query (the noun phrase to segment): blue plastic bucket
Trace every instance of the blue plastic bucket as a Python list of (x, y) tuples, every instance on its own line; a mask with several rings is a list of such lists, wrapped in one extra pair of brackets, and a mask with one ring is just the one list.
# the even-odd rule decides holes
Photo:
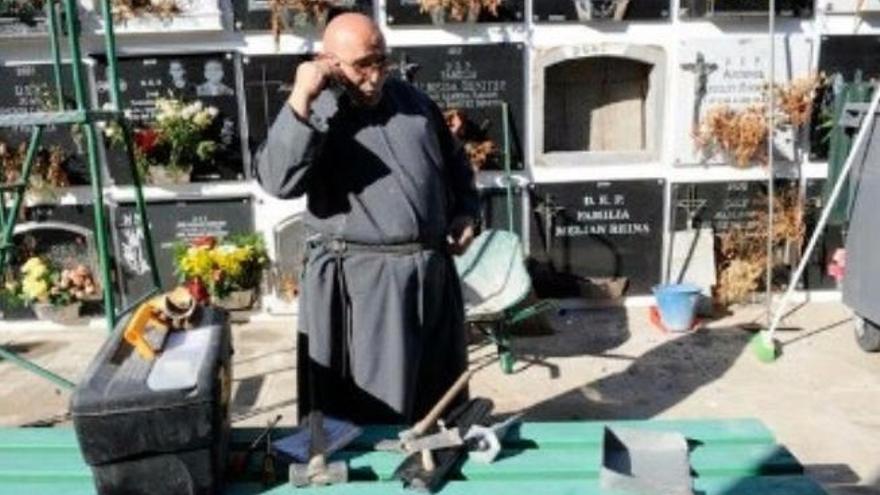
[(692, 284), (671, 284), (654, 286), (653, 290), (662, 323), (669, 331), (678, 332), (683, 332), (691, 329), (695, 319), (697, 306), (701, 292), (700, 288)]

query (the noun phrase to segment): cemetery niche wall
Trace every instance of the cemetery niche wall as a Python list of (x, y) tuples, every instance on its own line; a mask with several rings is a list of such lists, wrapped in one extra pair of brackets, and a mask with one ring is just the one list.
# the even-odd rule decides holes
[(495, 23), (520, 22), (524, 21), (525, 0), (454, 0), (445, 2), (436, 0), (387, 0), (386, 4), (387, 12), (387, 21), (389, 25), (419, 25), (430, 24), (436, 26), (460, 23)]
[(275, 260), (270, 271), (269, 284), (274, 300), (269, 302), (267, 309), (271, 312), (276, 314), (293, 312), (293, 307), (300, 291), (300, 283), (304, 261), (306, 248), (305, 244), (308, 231), (304, 221), (304, 214), (297, 213), (277, 223), (272, 229), (272, 234)]
[[(188, 200), (153, 202), (146, 206), (162, 288), (172, 288), (178, 283), (173, 264), (175, 243), (187, 243), (199, 237), (210, 236), (220, 239), (236, 234), (246, 234), (254, 232), (254, 217), (251, 197), (208, 200)], [(131, 304), (152, 289), (152, 276), (147, 262), (143, 235), (138, 223), (134, 203), (120, 203), (111, 206), (111, 218), (113, 234), (113, 247), (120, 294), (124, 304)]]
[(648, 294), (653, 286), (660, 282), (664, 216), (663, 211), (664, 179), (647, 180), (541, 184), (534, 185), (531, 194), (530, 254), (528, 265), (538, 297), (574, 297), (592, 299), (616, 299), (624, 296)]
[[(324, 5), (318, 5), (317, 11), (309, 11), (298, 8), (302, 3), (295, 0), (231, 0), (235, 21), (235, 29), (245, 31), (267, 31), (275, 29), (282, 31), (313, 35), (319, 27), (327, 23), (328, 18), (340, 11), (355, 11), (374, 16), (374, 9), (373, 0), (330, 0), (326, 2), (330, 8), (325, 10)], [(277, 9), (277, 18), (273, 21), (273, 7)]]
[[(679, 66), (674, 69), (679, 96), (680, 119), (675, 126), (675, 165), (731, 165), (743, 168), (762, 163), (766, 160), (766, 146), (767, 124), (765, 119), (770, 75), (768, 71), (770, 52), (767, 36), (737, 37), (686, 40), (679, 42)], [(804, 36), (779, 35), (774, 39), (777, 59), (774, 76), (777, 86), (790, 85), (794, 79), (811, 76), (812, 42)], [(774, 135), (774, 159), (779, 162), (795, 162), (804, 144), (800, 140), (799, 129), (779, 118)], [(734, 134), (744, 137), (735, 141), (730, 148), (725, 148), (718, 136), (719, 122), (736, 128)]]
[(830, 15), (850, 15), (855, 14), (861, 16), (875, 16), (880, 15), (880, 0), (817, 0), (819, 9)]
[[(120, 57), (119, 65), (121, 99), (130, 113), (134, 128), (135, 151), (147, 156), (150, 167), (140, 166), (148, 182), (163, 185), (186, 182), (233, 181), (245, 179), (240, 132), (238, 99), (236, 88), (236, 69), (232, 52), (207, 53), (172, 55), (167, 54), (138, 57)], [(202, 110), (217, 109), (197, 141), (180, 147), (190, 153), (182, 155), (185, 163), (169, 163), (174, 154), (164, 147), (170, 141), (157, 137), (163, 133), (157, 121), (157, 103), (160, 99), (169, 100), (182, 107), (197, 103)], [(106, 159), (111, 179), (117, 184), (131, 184), (131, 178), (119, 140), (105, 139)], [(100, 56), (97, 61), (97, 93), (99, 104), (109, 102), (109, 92), (105, 76), (106, 64)], [(165, 113), (194, 122), (200, 119), (192, 109), (179, 108)], [(214, 150), (205, 157), (198, 156), (202, 140), (210, 143)], [(178, 170), (173, 174), (168, 173), (169, 168)]]
[(668, 19), (670, 15), (670, 0), (538, 0), (533, 2), (533, 18), (535, 22), (610, 21), (658, 20)]
[[(32, 200), (51, 201), (60, 188), (89, 183), (87, 163), (83, 157), (85, 138), (81, 132), (71, 132), (70, 126), (52, 126), (44, 128), (40, 151), (32, 171), (31, 188), (28, 193)], [(59, 99), (55, 86), (52, 65), (44, 63), (24, 63), (0, 66), (0, 80), (8, 90), (0, 92), (0, 113), (7, 114), (53, 111), (59, 107)], [(0, 183), (11, 183), (17, 181), (21, 173), (27, 146), (32, 130), (30, 126), (0, 128)], [(62, 74), (62, 80), (65, 88), (72, 88), (69, 66), (65, 65)], [(72, 94), (62, 94), (60, 100), (69, 108), (75, 107)]]
[(532, 132), (537, 166), (553, 165), (578, 166), (601, 164), (641, 163), (659, 159), (662, 138), (666, 61), (665, 53), (660, 47), (618, 43), (600, 43), (588, 45), (566, 46), (538, 50), (535, 56), (532, 89), (534, 115)]
[(523, 169), (522, 137), (525, 131), (524, 92), (524, 45), (517, 43), (502, 43), (489, 45), (464, 45), (409, 47), (393, 47), (390, 51), (392, 76), (410, 81), (433, 99), (444, 113), (453, 133), (464, 143), (472, 164), (478, 170), (497, 170), (503, 168), (504, 130), (503, 103), (507, 102), (512, 169)]

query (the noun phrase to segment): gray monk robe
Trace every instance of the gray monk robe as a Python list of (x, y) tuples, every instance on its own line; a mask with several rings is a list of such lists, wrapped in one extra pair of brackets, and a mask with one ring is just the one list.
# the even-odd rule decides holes
[(326, 413), (363, 423), (412, 422), (422, 416), (467, 367), (461, 287), (450, 255), (444, 249), (450, 221), (459, 214), (477, 218), (479, 205), (472, 171), (451, 135), (437, 106), (425, 95), (404, 81), (390, 80), (384, 86), (381, 102), (374, 108), (355, 107), (340, 90), (325, 90), (314, 103), (307, 123), (296, 116), (288, 104), (280, 111), (257, 158), (256, 173), (263, 188), (280, 199), (307, 195), (306, 225), (317, 234), (309, 246), (301, 287), (298, 350), (298, 401), (300, 418), (317, 405)]

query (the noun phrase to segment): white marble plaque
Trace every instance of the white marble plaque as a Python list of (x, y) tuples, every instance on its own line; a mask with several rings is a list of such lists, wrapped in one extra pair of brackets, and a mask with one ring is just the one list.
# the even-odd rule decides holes
[[(759, 36), (685, 40), (680, 43), (677, 63), (674, 67), (678, 97), (675, 103), (675, 145), (677, 165), (711, 164), (715, 165), (726, 164), (731, 161), (722, 154), (706, 157), (701, 154), (693, 137), (700, 123), (709, 110), (718, 105), (727, 105), (734, 108), (744, 108), (762, 101), (765, 86), (770, 79), (770, 44), (766, 36)], [(809, 74), (813, 47), (812, 41), (803, 36), (780, 36), (776, 37), (775, 79), (778, 85), (788, 82), (793, 78)], [(794, 133), (790, 131), (776, 132), (775, 144), (777, 160), (794, 161)]]
[(853, 14), (876, 15), (880, 14), (880, 0), (820, 0), (819, 7), (827, 14)]
[[(156, 33), (170, 31), (188, 32), (193, 31), (220, 31), (231, 25), (231, 11), (228, 3), (223, 0), (176, 0), (176, 4), (180, 12), (165, 19), (149, 13), (127, 19), (120, 19), (114, 20), (114, 31), (119, 34), (134, 33)], [(80, 0), (82, 7), (86, 10), (90, 28), (97, 33), (103, 33), (103, 19), (101, 15), (101, 0)]]

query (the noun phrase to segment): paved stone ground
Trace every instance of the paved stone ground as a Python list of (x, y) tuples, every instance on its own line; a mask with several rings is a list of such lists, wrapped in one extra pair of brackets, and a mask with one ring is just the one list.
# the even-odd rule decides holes
[[(566, 311), (549, 317), (554, 335), (516, 339), (515, 347), (521, 358), (511, 376), (500, 373), (493, 347), (484, 342), (471, 345), (471, 366), (478, 370), (471, 387), (473, 395), (492, 397), (499, 413), (526, 410), (530, 419), (689, 418), (757, 417), (764, 421), (807, 467), (808, 472), (837, 495), (880, 494), (880, 354), (864, 354), (854, 341), (850, 312), (839, 303), (815, 303), (798, 308), (783, 324), (788, 329), (780, 334), (784, 355), (772, 365), (759, 363), (746, 344), (751, 334), (741, 328), (762, 319), (762, 308), (745, 307), (695, 333), (671, 337), (658, 332), (649, 324), (645, 308)], [(293, 321), (235, 325), (235, 382), (233, 390), (233, 419), (236, 425), (259, 425), (277, 414), (284, 414), (283, 423), (293, 423), (296, 411)], [(0, 341), (74, 381), (82, 372), (104, 336), (101, 331), (82, 329), (28, 331), (0, 329)], [(52, 385), (0, 360), (0, 425), (68, 422), (66, 415), (68, 394), (57, 392)]]

